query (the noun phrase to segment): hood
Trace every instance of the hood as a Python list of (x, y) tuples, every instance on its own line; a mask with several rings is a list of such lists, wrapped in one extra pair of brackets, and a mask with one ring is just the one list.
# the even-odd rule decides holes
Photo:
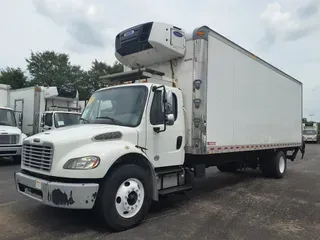
[(3, 134), (16, 134), (20, 135), (21, 134), (21, 130), (17, 127), (13, 126), (0, 125), (0, 135)]
[(36, 134), (27, 138), (26, 140), (31, 141), (36, 138), (40, 139), (42, 143), (42, 141), (46, 141), (51, 142), (54, 144), (58, 143), (59, 144), (68, 144), (72, 142), (76, 142), (79, 144), (84, 141), (92, 141), (91, 138), (96, 135), (116, 131), (120, 131), (123, 135), (124, 140), (129, 135), (131, 135), (131, 141), (133, 136), (136, 143), (138, 137), (138, 133), (136, 129), (129, 127), (120, 126), (116, 125), (98, 124), (79, 124), (77, 125), (73, 125), (44, 132)]

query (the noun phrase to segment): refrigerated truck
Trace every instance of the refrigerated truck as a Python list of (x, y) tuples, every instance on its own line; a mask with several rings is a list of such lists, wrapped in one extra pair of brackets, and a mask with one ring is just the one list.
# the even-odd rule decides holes
[(16, 119), (14, 111), (8, 107), (9, 100), (10, 86), (5, 84), (0, 84), (0, 160), (6, 157), (12, 157), (14, 162), (20, 162), (21, 158), (21, 154), (22, 144), (23, 139), (27, 137), (26, 135), (21, 132), (19, 119)]
[[(25, 153), (22, 158), (21, 171), (15, 174), (15, 182), (19, 192), (44, 204), (55, 207), (79, 209), (95, 209), (109, 228), (119, 231), (134, 227), (142, 221), (147, 213), (152, 200), (158, 201), (160, 196), (192, 189), (194, 178), (204, 177), (206, 168), (216, 166), (223, 172), (233, 172), (247, 167), (255, 169), (260, 168), (266, 177), (282, 178), (286, 172), (287, 160), (294, 161), (299, 150), (304, 154), (304, 145), (302, 141), (302, 83), (273, 66), (206, 26), (195, 29), (192, 34), (186, 34), (184, 30), (169, 24), (153, 22), (148, 22), (123, 31), (116, 36), (115, 43), (117, 60), (129, 68), (125, 72), (100, 77), (108, 87), (96, 91), (89, 100), (81, 116), (81, 124), (32, 136), (24, 140), (23, 147)], [(42, 158), (40, 162), (36, 157), (39, 153)]]
[(303, 140), (306, 142), (312, 142), (317, 143), (319, 141), (318, 138), (318, 123), (312, 122), (310, 123), (303, 123)]
[(13, 108), (16, 114), (21, 116), (22, 120), (22, 131), (29, 136), (41, 132), (79, 123), (80, 121), (80, 114), (78, 106), (78, 91), (74, 89), (54, 86), (49, 87), (37, 86), (33, 86), (31, 87), (23, 88), (10, 91), (10, 102), (11, 108)]

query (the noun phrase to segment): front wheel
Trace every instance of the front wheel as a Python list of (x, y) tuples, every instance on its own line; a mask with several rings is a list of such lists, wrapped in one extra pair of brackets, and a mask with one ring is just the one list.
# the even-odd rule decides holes
[(152, 186), (148, 172), (142, 168), (136, 165), (131, 164), (121, 166), (115, 170), (107, 177), (102, 185), (102, 190), (98, 199), (98, 208), (108, 227), (116, 231), (122, 231), (139, 225), (147, 214), (151, 203)]

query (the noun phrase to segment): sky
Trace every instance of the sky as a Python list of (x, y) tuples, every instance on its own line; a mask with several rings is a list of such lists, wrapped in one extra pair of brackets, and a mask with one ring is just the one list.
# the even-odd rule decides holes
[(69, 54), (72, 63), (80, 65), (87, 70), (94, 59), (112, 64), (115, 60), (114, 53), (114, 38), (117, 33), (132, 26), (149, 21), (159, 21), (175, 25), (190, 32), (198, 26), (206, 25), (287, 73), (303, 83), (304, 116), (320, 122), (320, 0), (220, 0), (177, 0), (173, 1), (165, 0), (119, 0), (115, 1), (97, 0), (2, 0), (0, 4), (0, 25), (1, 29), (0, 44), (0, 68), (5, 68), (5, 66), (26, 68), (25, 58), (30, 56), (31, 51), (37, 51), (52, 50)]

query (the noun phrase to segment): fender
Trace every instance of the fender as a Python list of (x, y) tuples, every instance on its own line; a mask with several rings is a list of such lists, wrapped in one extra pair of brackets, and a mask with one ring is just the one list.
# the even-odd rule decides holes
[[(141, 155), (142, 159), (144, 159), (147, 164), (152, 177), (153, 185), (153, 197), (156, 201), (158, 198), (157, 185), (156, 176), (153, 165), (145, 153), (139, 148), (130, 142), (122, 140), (111, 140), (109, 141), (93, 142), (74, 148), (69, 152), (60, 157), (56, 154), (55, 158), (59, 159), (58, 161), (54, 161), (51, 171), (51, 176), (79, 179), (102, 179), (107, 174), (111, 167), (115, 166), (123, 157), (129, 156), (132, 154), (137, 155)], [(99, 166), (94, 169), (88, 170), (63, 169), (63, 165), (70, 159), (80, 157), (87, 156), (92, 155), (100, 157), (101, 160)]]

